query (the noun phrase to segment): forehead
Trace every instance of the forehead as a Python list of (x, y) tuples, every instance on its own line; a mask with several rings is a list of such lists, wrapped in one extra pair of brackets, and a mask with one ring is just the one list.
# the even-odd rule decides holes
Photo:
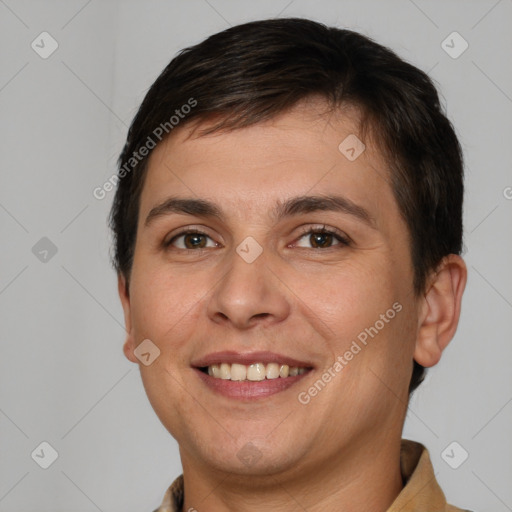
[[(355, 202), (366, 204), (377, 213), (379, 204), (388, 208), (394, 200), (388, 181), (388, 172), (383, 158), (372, 141), (359, 139), (359, 114), (356, 109), (348, 107), (336, 112), (327, 111), (325, 103), (317, 100), (308, 100), (269, 121), (230, 131), (221, 131), (205, 136), (198, 136), (199, 131), (209, 125), (186, 125), (174, 132), (154, 149), (149, 159), (147, 173), (141, 199), (141, 217), (145, 216), (154, 204), (163, 200), (168, 195), (216, 199), (231, 213), (243, 217), (257, 211), (268, 211), (279, 200), (304, 194), (323, 195), (338, 192)], [(353, 159), (355, 152), (359, 153), (364, 148), (357, 158)]]

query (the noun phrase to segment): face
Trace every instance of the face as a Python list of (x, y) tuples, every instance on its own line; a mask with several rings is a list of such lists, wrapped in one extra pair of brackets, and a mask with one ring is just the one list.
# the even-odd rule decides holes
[[(183, 463), (234, 473), (274, 474), (326, 467), (332, 458), (381, 445), (392, 430), (400, 438), (418, 326), (418, 309), (413, 293), (413, 272), (407, 228), (398, 211), (384, 161), (369, 139), (360, 156), (352, 138), (338, 149), (347, 136), (357, 135), (357, 112), (345, 108), (337, 117), (322, 114), (321, 103), (308, 101), (269, 122), (234, 131), (189, 138), (190, 128), (184, 127), (155, 148), (151, 156), (140, 204), (139, 221), (128, 297), (120, 286), (128, 335), (123, 351), (130, 360), (139, 364), (146, 393), (161, 422), (179, 442)], [(150, 340), (151, 354), (160, 353), (150, 364), (142, 364), (133, 352), (143, 340)], [(213, 208), (199, 208), (192, 203), (172, 203), (170, 199), (210, 202)]]

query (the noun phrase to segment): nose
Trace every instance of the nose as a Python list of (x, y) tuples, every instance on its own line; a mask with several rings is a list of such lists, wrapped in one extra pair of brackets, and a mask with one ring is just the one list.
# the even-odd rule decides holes
[(250, 263), (244, 260), (234, 249), (226, 261), (226, 267), (221, 270), (223, 276), (215, 288), (208, 305), (208, 314), (211, 320), (217, 323), (223, 323), (230, 324), (238, 329), (245, 330), (260, 324), (267, 325), (283, 321), (290, 312), (290, 303), (286, 294), (287, 289), (279, 279), (279, 274), (274, 264), (272, 269), (268, 266), (270, 262), (264, 250), (255, 260)]

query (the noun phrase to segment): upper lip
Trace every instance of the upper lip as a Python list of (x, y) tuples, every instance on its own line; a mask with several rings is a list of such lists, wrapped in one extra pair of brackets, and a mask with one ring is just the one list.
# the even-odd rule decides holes
[(210, 366), (214, 364), (228, 363), (232, 364), (235, 363), (247, 365), (258, 363), (268, 364), (273, 362), (287, 365), (293, 367), (293, 366), (309, 368), (313, 366), (312, 364), (307, 362), (298, 360), (287, 356), (267, 351), (248, 352), (226, 351), (222, 351), (208, 354), (193, 361), (191, 365), (198, 368)]

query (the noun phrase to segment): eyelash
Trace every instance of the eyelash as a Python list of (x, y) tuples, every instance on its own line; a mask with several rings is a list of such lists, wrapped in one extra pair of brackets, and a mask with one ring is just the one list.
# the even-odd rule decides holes
[[(351, 241), (348, 236), (344, 235), (339, 231), (335, 229), (328, 229), (324, 224), (320, 229), (316, 228), (306, 227), (302, 228), (301, 233), (299, 239), (307, 235), (314, 234), (327, 234), (332, 235), (340, 242), (340, 246), (351, 246)], [(335, 248), (336, 246), (326, 248), (328, 249)]]
[[(324, 225), (320, 228), (316, 228), (306, 227), (302, 229), (298, 240), (308, 235), (315, 234), (324, 234), (333, 235), (340, 243), (336, 244), (342, 246), (351, 246), (351, 239), (337, 230), (333, 229), (329, 229)], [(168, 241), (163, 243), (166, 248), (169, 248), (176, 239), (182, 236), (190, 234), (196, 234), (205, 236), (211, 238), (209, 235), (195, 228), (191, 228), (180, 232), (174, 236)], [(180, 248), (177, 250), (186, 251), (196, 251), (208, 249), (209, 248), (187, 249)], [(334, 246), (328, 247), (322, 250), (334, 249), (337, 246), (335, 245)], [(310, 248), (312, 249), (320, 250), (317, 248)]]

